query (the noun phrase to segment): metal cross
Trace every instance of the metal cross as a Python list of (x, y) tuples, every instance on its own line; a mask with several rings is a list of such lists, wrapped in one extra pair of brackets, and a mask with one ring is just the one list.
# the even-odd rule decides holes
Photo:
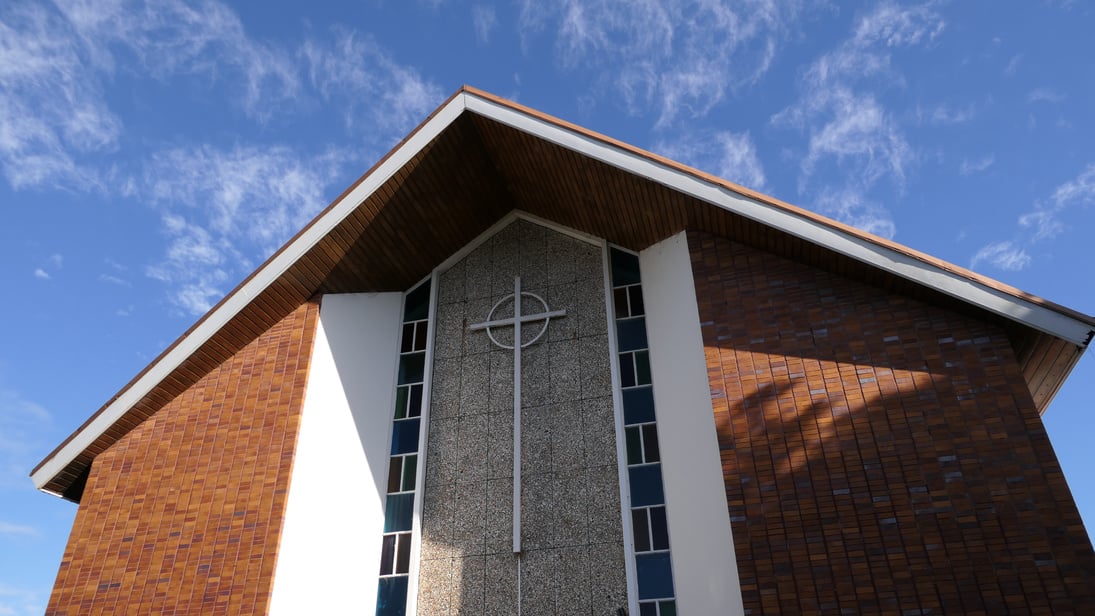
[[(491, 309), (486, 321), (469, 327), (471, 331), (486, 330), (488, 336), (495, 345), (505, 349), (514, 349), (514, 397), (513, 514), (513, 551), (517, 554), (521, 554), (521, 521), (520, 517), (521, 471), (521, 350), (537, 342), (547, 330), (551, 318), (566, 316), (566, 310), (549, 311), (545, 301), (536, 294), (521, 291), (520, 277), (516, 276), (514, 282), (514, 293), (498, 301)], [(543, 328), (528, 342), (522, 342), (522, 324), (544, 320)], [(492, 329), (501, 327), (513, 327), (513, 343), (509, 345), (499, 342), (494, 336)], [(532, 298), (541, 304), (542, 312), (527, 315), (522, 313), (522, 297)], [(513, 303), (513, 316), (508, 318), (495, 319), (495, 314), (499, 307), (511, 299)]]

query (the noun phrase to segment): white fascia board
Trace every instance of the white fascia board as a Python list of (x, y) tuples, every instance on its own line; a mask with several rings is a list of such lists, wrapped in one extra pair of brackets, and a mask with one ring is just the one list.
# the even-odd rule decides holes
[(341, 199), (309, 228), (257, 272), (253, 278), (229, 296), (223, 304), (207, 315), (205, 321), (176, 345), (170, 352), (152, 366), (141, 378), (125, 391), (88, 425), (73, 436), (69, 442), (31, 476), (37, 489), (56, 494), (42, 488), (79, 454), (197, 350), (318, 242), (329, 233), (408, 161), (464, 112), (468, 95), (462, 92), (455, 96), (415, 133), (348, 194)]
[(969, 303), (1082, 347), (1086, 345), (1093, 328), (1088, 324), (1051, 309), (1011, 295), (863, 238), (852, 235), (783, 208), (761, 202), (646, 157), (552, 123), (507, 106), (469, 94), (466, 101), (468, 110), (612, 166), (653, 181), (721, 208), (728, 210), (896, 275), (930, 287)]

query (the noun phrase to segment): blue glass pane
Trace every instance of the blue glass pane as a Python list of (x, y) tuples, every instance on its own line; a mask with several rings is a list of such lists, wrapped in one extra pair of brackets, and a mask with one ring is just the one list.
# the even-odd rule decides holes
[(430, 286), (427, 281), (419, 287), (408, 294), (405, 301), (404, 321), (412, 321), (426, 319), (428, 315), (430, 294)]
[(416, 418), (414, 419), (395, 421), (393, 426), (393, 430), (391, 454), (394, 455), (417, 452), (419, 437), (419, 429), (420, 419)]
[(640, 282), (639, 263), (638, 256), (615, 249), (610, 249), (610, 256), (612, 271), (612, 282), (613, 286), (621, 286), (625, 285), (636, 284)]
[(376, 616), (405, 616), (408, 581), (408, 576), (380, 578), (378, 590)]
[(674, 590), (671, 569), (670, 557), (668, 553), (636, 555), (639, 600), (674, 597)]
[(657, 611), (657, 603), (652, 602), (640, 604), (640, 616), (658, 616)]
[(425, 353), (421, 352), (400, 356), (399, 366), (398, 385), (423, 382), (425, 360)]
[(625, 424), (629, 425), (634, 424), (651, 422), (655, 421), (654, 404), (652, 392), (652, 387), (645, 387), (641, 388), (631, 389), (622, 392), (625, 420)]
[(621, 320), (617, 321), (617, 330), (619, 349), (621, 351), (629, 351), (643, 349), (648, 347), (645, 323), (645, 318), (635, 318), (633, 319)]
[(664, 504), (664, 498), (660, 463), (648, 466), (634, 467), (628, 468), (632, 507)]
[(412, 530), (413, 516), (414, 493), (407, 493), (405, 494), (396, 494), (387, 496), (385, 511), (385, 516), (384, 533)]

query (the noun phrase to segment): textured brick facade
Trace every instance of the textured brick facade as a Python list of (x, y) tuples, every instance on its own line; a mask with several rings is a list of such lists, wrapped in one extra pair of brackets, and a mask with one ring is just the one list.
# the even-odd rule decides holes
[(1005, 334), (995, 326), (765, 253), (713, 235), (688, 233), (729, 507), (747, 614), (1095, 614), (1095, 554)]
[(47, 614), (263, 614), (267, 610), (318, 310), (316, 303), (304, 304), (95, 459), (49, 603)]

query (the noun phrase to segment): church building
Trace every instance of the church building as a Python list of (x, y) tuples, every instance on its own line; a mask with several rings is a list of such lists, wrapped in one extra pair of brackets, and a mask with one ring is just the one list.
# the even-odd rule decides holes
[(124, 387), (31, 472), (37, 488), (80, 504), (48, 606), (48, 614), (251, 614), (696, 616), (782, 614), (1095, 614), (1095, 554), (1040, 418), (1095, 334), (1095, 318), (515, 103), (465, 86)]

